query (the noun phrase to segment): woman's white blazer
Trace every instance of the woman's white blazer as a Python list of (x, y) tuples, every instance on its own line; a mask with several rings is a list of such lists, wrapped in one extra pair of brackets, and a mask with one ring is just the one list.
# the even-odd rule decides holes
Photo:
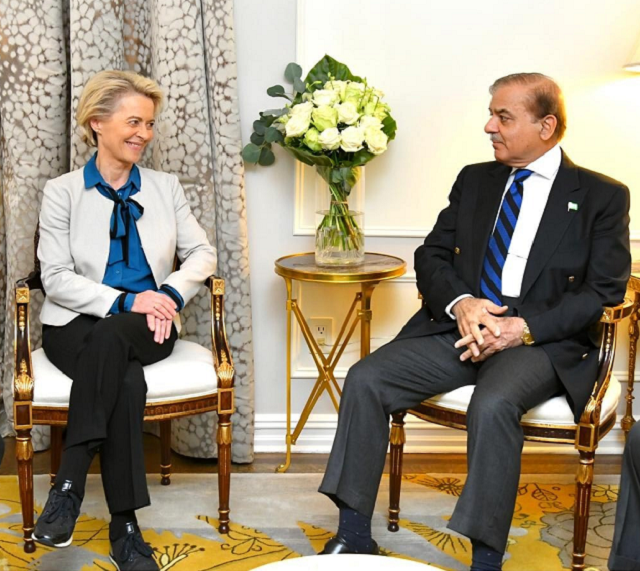
[[(105, 318), (115, 300), (122, 292), (102, 283), (105, 274), (110, 248), (110, 223), (114, 203), (99, 193), (95, 187), (88, 189), (84, 186), (83, 168), (46, 182), (40, 214), (40, 236), (37, 254), (41, 265), (41, 276), (46, 295), (41, 314), (41, 323), (58, 326), (65, 325), (80, 313)], [(140, 167), (141, 189), (135, 196), (135, 200), (144, 207), (144, 213), (137, 223), (141, 244), (157, 285), (168, 284), (178, 291), (186, 303), (195, 295), (206, 279), (215, 272), (217, 259), (216, 251), (209, 243), (206, 234), (193, 215), (177, 176)], [(175, 254), (181, 262), (179, 271), (172, 271)], [(178, 315), (174, 322), (180, 327)]]

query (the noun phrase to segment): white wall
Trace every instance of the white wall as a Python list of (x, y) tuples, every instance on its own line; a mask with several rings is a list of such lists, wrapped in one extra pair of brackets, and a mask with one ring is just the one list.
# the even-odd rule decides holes
[[(367, 250), (403, 256), (411, 270), (413, 252), (440, 212), (456, 174), (465, 164), (492, 159), (491, 148), (482, 129), (487, 116), (488, 87), (495, 78), (516, 71), (541, 71), (555, 77), (565, 89), (570, 125), (562, 146), (575, 162), (624, 181), (635, 192), (640, 185), (637, 157), (640, 152), (640, 77), (622, 72), (622, 63), (630, 56), (640, 33), (640, 4), (635, 0), (591, 0), (573, 1), (539, 0), (535, 4), (505, 0), (455, 0), (445, 3), (406, 0), (392, 3), (382, 0), (234, 0), (243, 142), (248, 142), (252, 123), (259, 111), (277, 106), (265, 92), (267, 87), (282, 82), (285, 64), (297, 60), (305, 71), (326, 52), (347, 63), (355, 74), (366, 76), (371, 83), (385, 91), (400, 128), (388, 152), (366, 168)], [(313, 238), (293, 225), (309, 207), (303, 191), (296, 203), (296, 166), (292, 158), (279, 150), (274, 167), (247, 167), (246, 178), (252, 282), (256, 384), (256, 451), (284, 449), (285, 377), (285, 290), (283, 280), (273, 273), (273, 262), (282, 255), (313, 250)], [(378, 287), (374, 296), (373, 348), (391, 338), (418, 306), (411, 272), (404, 278)], [(355, 289), (345, 286), (326, 287), (306, 285), (297, 293), (306, 315), (332, 316), (337, 327)], [(294, 451), (328, 451), (336, 419), (328, 396), (324, 396)], [(294, 348), (293, 412), (299, 414), (315, 378), (312, 361), (298, 335)], [(409, 444), (420, 449), (459, 450), (465, 445), (463, 433), (421, 425), (409, 435)], [(626, 326), (622, 326), (615, 368), (620, 380), (626, 380)], [(640, 201), (632, 201), (632, 236), (635, 257), (640, 257)], [(360, 352), (356, 341), (349, 348), (338, 373), (341, 377)], [(621, 434), (613, 432), (607, 439), (609, 451), (620, 450)]]

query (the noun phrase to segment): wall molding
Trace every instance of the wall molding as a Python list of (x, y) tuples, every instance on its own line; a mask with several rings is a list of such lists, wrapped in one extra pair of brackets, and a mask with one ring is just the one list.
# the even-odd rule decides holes
[[(466, 432), (437, 425), (411, 418), (407, 418), (405, 426), (407, 439), (404, 450), (408, 453), (466, 453)], [(325, 454), (330, 452), (337, 424), (337, 414), (326, 414), (322, 415), (311, 415), (295, 446), (291, 447), (293, 453), (312, 453)], [(255, 423), (255, 453), (285, 453), (286, 414), (258, 414)], [(622, 454), (624, 447), (624, 434), (617, 420), (617, 424), (601, 442), (597, 450), (602, 454)], [(573, 446), (526, 442), (524, 448), (524, 453), (575, 454)], [(292, 430), (299, 417), (296, 415), (292, 417)]]

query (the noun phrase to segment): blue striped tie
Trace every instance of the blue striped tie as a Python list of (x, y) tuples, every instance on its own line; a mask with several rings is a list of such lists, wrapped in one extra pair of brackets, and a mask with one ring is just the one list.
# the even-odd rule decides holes
[(500, 212), (486, 252), (482, 270), (480, 289), (485, 297), (498, 305), (502, 305), (502, 272), (520, 211), (523, 195), (523, 183), (533, 172), (526, 169), (518, 169), (515, 173), (513, 181), (503, 199)]

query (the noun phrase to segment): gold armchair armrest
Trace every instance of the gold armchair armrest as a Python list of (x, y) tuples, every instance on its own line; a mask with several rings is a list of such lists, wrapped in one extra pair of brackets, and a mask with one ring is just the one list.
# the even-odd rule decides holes
[(229, 415), (235, 413), (234, 392), (234, 367), (225, 327), (224, 318), (224, 303), (225, 283), (223, 279), (212, 275), (206, 282), (211, 294), (212, 346), (214, 361), (214, 366), (217, 374), (218, 384), (218, 415)]
[(14, 382), (13, 386), (14, 396), (13, 410), (14, 414), (14, 427), (16, 431), (29, 430), (33, 427), (32, 406), (34, 386), (33, 370), (32, 366), (29, 327), (29, 314), (30, 288), (27, 279), (17, 281), (15, 289), (14, 320), (15, 327), (14, 352)]
[(581, 416), (576, 435), (576, 448), (583, 451), (594, 450), (599, 438), (600, 419), (602, 403), (607, 390), (609, 386), (615, 353), (616, 341), (616, 332), (618, 323), (632, 314), (634, 302), (626, 298), (621, 303), (615, 306), (603, 308), (603, 313), (599, 322), (603, 325), (598, 367), (598, 374), (589, 400)]

